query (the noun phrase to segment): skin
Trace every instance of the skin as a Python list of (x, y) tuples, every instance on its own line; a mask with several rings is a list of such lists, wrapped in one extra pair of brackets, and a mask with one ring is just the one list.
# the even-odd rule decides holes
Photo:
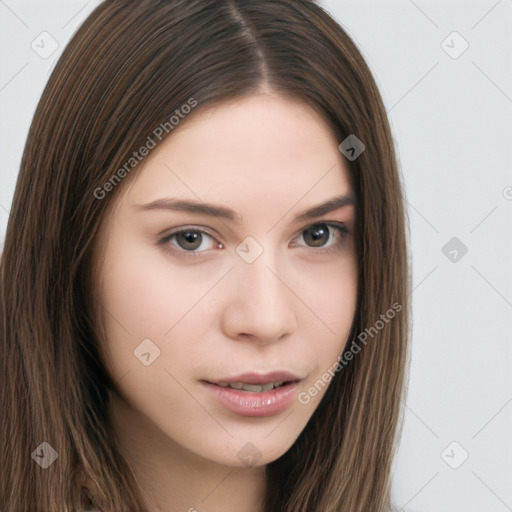
[[(148, 511), (262, 512), (265, 465), (283, 455), (294, 443), (318, 405), (326, 386), (305, 405), (296, 399), (286, 411), (266, 417), (242, 417), (224, 408), (200, 382), (247, 372), (289, 371), (302, 378), (298, 392), (307, 391), (337, 359), (344, 349), (355, 312), (357, 289), (357, 266), (353, 235), (355, 207), (349, 204), (312, 220), (292, 224), (293, 216), (336, 196), (352, 193), (348, 171), (336, 139), (321, 116), (305, 105), (267, 91), (196, 112), (151, 152), (138, 169), (135, 178), (117, 194), (112, 212), (103, 220), (98, 245), (99, 262), (98, 291), (106, 329), (106, 364), (123, 398), (112, 396), (111, 417), (121, 445), (148, 500)], [(244, 219), (241, 225), (215, 216), (163, 209), (146, 211), (137, 206), (168, 197), (208, 202), (231, 208)], [(178, 227), (206, 231), (195, 252), (178, 237), (159, 245), (158, 240)], [(254, 262), (248, 263), (235, 250), (247, 236), (253, 237), (264, 250)], [(133, 353), (144, 339), (151, 339), (161, 354), (147, 367)], [(244, 464), (236, 454), (250, 441), (261, 456), (253, 465)], [(315, 224), (325, 228), (319, 242), (311, 242), (311, 229)], [(324, 222), (343, 224), (349, 232), (344, 235)]]

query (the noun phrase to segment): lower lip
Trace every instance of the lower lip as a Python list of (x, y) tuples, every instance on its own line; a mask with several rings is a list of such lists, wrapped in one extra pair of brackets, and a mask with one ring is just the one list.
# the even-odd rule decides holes
[(254, 417), (260, 417), (276, 415), (287, 409), (294, 401), (298, 387), (298, 382), (293, 382), (270, 391), (260, 392), (249, 392), (228, 387), (223, 387), (207, 382), (202, 382), (205, 386), (218, 400), (225, 408), (234, 413), (241, 416)]

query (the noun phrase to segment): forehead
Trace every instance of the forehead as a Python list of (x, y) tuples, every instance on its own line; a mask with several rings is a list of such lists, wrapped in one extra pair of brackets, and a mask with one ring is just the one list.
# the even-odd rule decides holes
[(250, 203), (259, 204), (259, 208), (274, 203), (286, 203), (289, 207), (303, 198), (314, 202), (338, 194), (347, 194), (351, 191), (349, 171), (338, 147), (338, 142), (324, 119), (306, 104), (289, 98), (266, 94), (258, 94), (198, 111), (174, 132), (160, 143), (142, 163), (128, 193), (129, 203), (152, 202), (167, 195), (229, 203), (242, 209)]

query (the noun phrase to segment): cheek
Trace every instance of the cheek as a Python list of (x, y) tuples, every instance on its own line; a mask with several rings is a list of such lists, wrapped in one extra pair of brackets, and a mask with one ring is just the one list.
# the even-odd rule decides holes
[(106, 365), (116, 384), (127, 401), (150, 418), (158, 418), (179, 430), (191, 418), (168, 416), (166, 411), (185, 410), (192, 414), (194, 403), (183, 387), (189, 377), (187, 370), (198, 356), (194, 353), (197, 349), (189, 338), (192, 327), (200, 332), (209, 323), (204, 311), (200, 322), (190, 323), (198, 303), (216, 277), (211, 275), (192, 280), (189, 273), (176, 271), (163, 255), (153, 248), (134, 244), (130, 245), (112, 237), (110, 241), (100, 289), (106, 329)]
[[(306, 273), (307, 280), (303, 281), (304, 301), (309, 307), (312, 314), (308, 314), (303, 324), (308, 345), (307, 350), (311, 357), (316, 363), (305, 388), (317, 383), (323, 374), (333, 367), (339, 357), (344, 351), (356, 311), (358, 286), (358, 278), (356, 257), (352, 254), (335, 263), (328, 263), (317, 268), (314, 273)], [(315, 391), (315, 397), (311, 396), (310, 406), (315, 407), (327, 388), (326, 383), (320, 383)]]
[(106, 311), (127, 331), (136, 339), (143, 337), (162, 336), (177, 323), (206, 292), (210, 283), (214, 277), (198, 267), (193, 276), (190, 271), (180, 271), (168, 261), (163, 253), (151, 246), (146, 247), (141, 244), (126, 245), (117, 249), (114, 242), (109, 261), (103, 276), (101, 292), (103, 305)]
[(310, 324), (315, 326), (319, 334), (326, 340), (332, 340), (334, 344), (339, 346), (339, 341), (350, 329), (354, 316), (356, 307), (358, 286), (357, 264), (355, 256), (351, 253), (343, 256), (338, 262), (332, 261), (302, 269), (297, 275), (304, 276), (299, 280), (301, 298), (310, 309), (312, 314)]
[(332, 336), (331, 337), (338, 340), (337, 345), (340, 349), (339, 340), (345, 341), (352, 324), (355, 313), (357, 297), (357, 278), (355, 274), (352, 273), (348, 274), (344, 274), (342, 279), (333, 281), (324, 296), (323, 308), (322, 311), (325, 311), (325, 324), (330, 327)]
[(209, 291), (226, 271), (224, 268), (200, 265), (183, 270), (171, 263), (164, 253), (152, 246), (127, 242), (129, 236), (116, 233), (110, 238), (100, 286), (102, 308), (106, 326), (106, 347), (108, 354), (107, 364), (117, 380), (130, 371), (140, 371), (141, 363), (137, 358), (137, 352), (144, 341), (148, 347), (148, 338), (155, 345), (154, 352), (158, 355), (151, 367), (169, 367), (171, 362), (183, 361), (194, 357), (193, 351), (199, 351), (200, 347), (193, 343), (181, 343), (177, 341), (195, 337), (202, 339), (202, 333), (208, 329), (217, 312), (207, 306), (209, 300), (204, 300)]

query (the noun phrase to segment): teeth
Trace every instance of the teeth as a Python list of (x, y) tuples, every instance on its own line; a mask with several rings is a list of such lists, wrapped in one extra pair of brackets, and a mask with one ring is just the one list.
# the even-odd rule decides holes
[(274, 383), (269, 383), (261, 385), (255, 384), (248, 384), (240, 382), (229, 383), (225, 382), (220, 382), (217, 384), (221, 387), (230, 387), (237, 390), (242, 390), (250, 392), (263, 392), (270, 391), (275, 388), (279, 387), (283, 385), (283, 381), (279, 381)]
[[(262, 385), (257, 385), (245, 384), (241, 388), (245, 391), (256, 392), (262, 392), (263, 390), (264, 389)], [(273, 384), (272, 387), (273, 389)]]

